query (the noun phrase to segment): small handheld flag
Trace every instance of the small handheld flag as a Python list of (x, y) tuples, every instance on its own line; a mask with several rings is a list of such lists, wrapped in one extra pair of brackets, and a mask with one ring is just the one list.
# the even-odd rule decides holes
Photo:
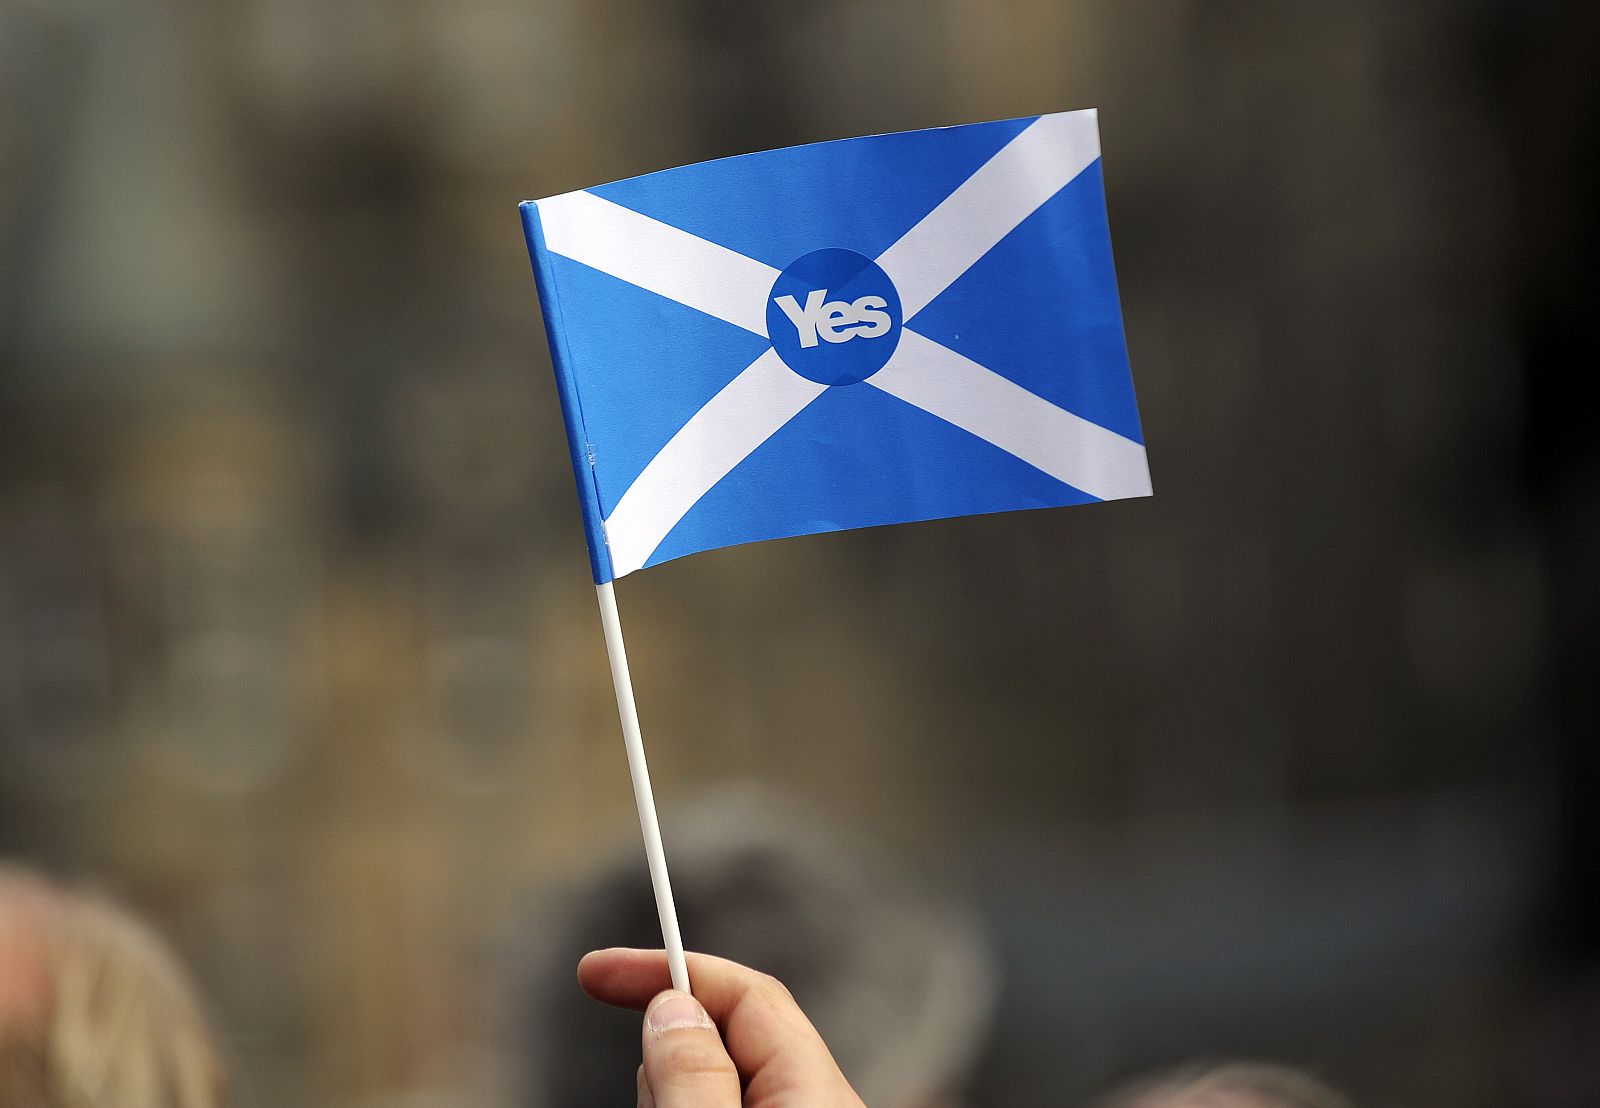
[(689, 553), (748, 541), (899, 522), (1149, 495), (1150, 483), (1126, 350), (1105, 212), (1096, 113), (1081, 112), (828, 142), (681, 167), (522, 205), (577, 478), (595, 579), (599, 583)]
[(521, 205), (557, 380), (640, 818), (675, 988), (689, 989), (611, 582), (617, 577), (690, 553), (740, 543), (840, 529), (1150, 495), (1150, 481), (1125, 344), (1105, 209), (1096, 113), (1092, 110), (819, 143), (684, 166)]

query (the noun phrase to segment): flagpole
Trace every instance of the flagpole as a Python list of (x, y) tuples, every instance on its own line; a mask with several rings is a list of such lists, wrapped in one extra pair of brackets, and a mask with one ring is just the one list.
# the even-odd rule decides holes
[(612, 581), (596, 584), (606, 645), (645, 851), (673, 987), (684, 992), (690, 992), (690, 982), (664, 852), (614, 591)]

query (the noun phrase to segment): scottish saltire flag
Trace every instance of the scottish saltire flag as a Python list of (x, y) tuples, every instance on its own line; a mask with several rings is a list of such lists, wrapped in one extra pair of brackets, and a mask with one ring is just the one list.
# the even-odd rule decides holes
[(693, 552), (749, 541), (882, 524), (1149, 495), (1150, 480), (1126, 351), (1105, 210), (1096, 113), (1080, 112), (827, 142), (675, 168), (522, 205), (597, 583)]

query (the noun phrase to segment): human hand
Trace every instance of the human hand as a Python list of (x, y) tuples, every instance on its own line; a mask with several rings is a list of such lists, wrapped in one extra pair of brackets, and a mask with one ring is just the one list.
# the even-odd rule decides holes
[(863, 1108), (820, 1036), (783, 985), (773, 978), (727, 960), (694, 953), (687, 956), (695, 997), (670, 989), (670, 975), (664, 951), (616, 948), (587, 954), (577, 967), (580, 984), (589, 995), (605, 1003), (644, 1011), (643, 1063), (638, 1072), (638, 1106), (646, 1108)]

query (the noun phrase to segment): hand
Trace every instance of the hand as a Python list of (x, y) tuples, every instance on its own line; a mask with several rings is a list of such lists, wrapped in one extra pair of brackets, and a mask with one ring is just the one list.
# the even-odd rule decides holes
[(695, 996), (672, 990), (664, 951), (612, 949), (587, 954), (578, 965), (579, 982), (589, 995), (605, 1003), (645, 1011), (642, 1065), (638, 1073), (638, 1106), (646, 1108), (865, 1108), (836, 1065), (827, 1047), (784, 986), (775, 979), (727, 960), (696, 954), (687, 955)]

